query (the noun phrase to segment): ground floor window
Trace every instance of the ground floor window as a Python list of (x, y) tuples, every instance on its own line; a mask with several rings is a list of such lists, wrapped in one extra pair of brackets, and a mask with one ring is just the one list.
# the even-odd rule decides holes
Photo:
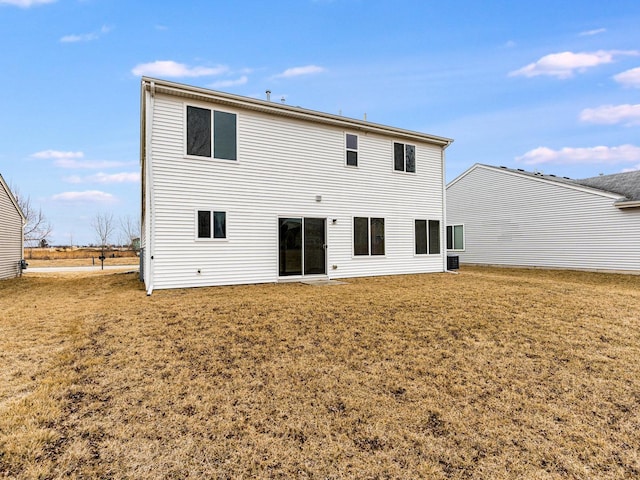
[(354, 217), (353, 232), (354, 255), (358, 256), (371, 255), (385, 255), (385, 233), (384, 218), (368, 217)]
[(464, 225), (447, 225), (447, 250), (464, 250)]
[(206, 210), (197, 210), (197, 238), (202, 239), (214, 238), (217, 239), (225, 239), (227, 235), (226, 230), (226, 212)]
[(415, 255), (430, 254), (440, 254), (440, 221), (438, 220), (416, 219), (414, 223), (415, 233)]

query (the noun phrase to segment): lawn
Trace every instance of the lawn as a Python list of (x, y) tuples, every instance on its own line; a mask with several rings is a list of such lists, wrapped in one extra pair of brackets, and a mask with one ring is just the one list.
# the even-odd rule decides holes
[(434, 478), (541, 478), (640, 478), (640, 277), (541, 270), (464, 268), (459, 275), (439, 274), (350, 279), (346, 285), (312, 286), (295, 283), (158, 291), (148, 298), (135, 274), (30, 274), (0, 283), (0, 476), (23, 478)]

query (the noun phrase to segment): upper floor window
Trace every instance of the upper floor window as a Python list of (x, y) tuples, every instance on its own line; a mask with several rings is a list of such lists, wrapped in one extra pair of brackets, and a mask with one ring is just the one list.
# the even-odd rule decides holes
[(354, 255), (385, 255), (385, 241), (384, 218), (354, 217)]
[(411, 145), (397, 142), (394, 142), (394, 171), (401, 171), (411, 173), (415, 173), (416, 169), (415, 158), (415, 145)]
[(464, 250), (464, 225), (447, 225), (447, 250)]
[(219, 239), (226, 239), (226, 212), (205, 210), (197, 210), (197, 238), (204, 239), (212, 238)]
[(237, 160), (237, 121), (236, 114), (187, 105), (186, 112), (186, 155), (232, 160)]
[(351, 166), (358, 166), (358, 136), (354, 134), (350, 134), (346, 133), (346, 165)]
[(437, 220), (421, 220), (415, 219), (415, 251), (416, 255), (425, 254), (440, 254), (440, 222)]

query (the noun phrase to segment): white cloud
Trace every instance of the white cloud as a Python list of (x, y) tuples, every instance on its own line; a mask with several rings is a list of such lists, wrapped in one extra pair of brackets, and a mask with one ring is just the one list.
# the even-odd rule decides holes
[(110, 27), (104, 26), (98, 31), (85, 34), (73, 35), (69, 35), (63, 36), (60, 40), (60, 42), (65, 43), (86, 42), (98, 39), (103, 35), (107, 33), (111, 30)]
[(212, 76), (224, 73), (229, 69), (225, 66), (207, 67), (198, 66), (192, 67), (183, 64), (168, 60), (169, 61), (158, 61), (147, 63), (139, 64), (132, 69), (132, 73), (137, 76), (179, 77), (189, 77)]
[(135, 183), (140, 181), (140, 174), (137, 172), (124, 172), (112, 174), (108, 174), (101, 172), (94, 175), (83, 177), (76, 175), (70, 176), (65, 178), (65, 182), (77, 184), (82, 183), (100, 183), (104, 184), (119, 183)]
[(607, 30), (604, 28), (599, 28), (597, 29), (596, 29), (585, 31), (579, 33), (579, 36), (590, 36), (597, 35), (603, 33), (605, 33)]
[(622, 123), (629, 126), (640, 124), (640, 104), (630, 105), (632, 104), (623, 104), (621, 105), (605, 105), (591, 109), (584, 109), (580, 114), (580, 121), (599, 124), (615, 124)]
[(245, 74), (237, 79), (233, 80), (221, 80), (208, 85), (211, 88), (223, 88), (246, 84), (248, 82), (248, 78)]
[(604, 64), (612, 63), (617, 56), (636, 56), (640, 55), (640, 51), (622, 51), (614, 50), (608, 51), (601, 50), (594, 52), (584, 52), (580, 53), (568, 52), (563, 52), (546, 55), (537, 61), (519, 69), (509, 73), (509, 76), (519, 76), (532, 77), (542, 75), (553, 76), (561, 79), (572, 78), (576, 72), (581, 73), (585, 72), (588, 68), (592, 68)]
[(566, 147), (559, 150), (555, 150), (545, 147), (539, 147), (530, 151), (519, 157), (516, 157), (516, 161), (529, 165), (536, 165), (545, 163), (566, 165), (567, 164), (614, 164), (640, 162), (640, 147), (627, 144), (615, 147), (601, 146), (581, 148), (576, 148)]
[(52, 3), (57, 0), (0, 0), (0, 5), (11, 5), (20, 7), (24, 8), (28, 8), (36, 5)]
[(306, 75), (321, 73), (326, 70), (322, 67), (314, 65), (306, 65), (308, 66), (295, 67), (287, 69), (283, 72), (274, 76), (274, 78), (289, 78)]
[(45, 150), (43, 151), (37, 152), (31, 155), (32, 158), (45, 159), (66, 159), (83, 158), (84, 153), (80, 151), (76, 152), (68, 151)]
[(80, 203), (84, 202), (99, 203), (112, 203), (117, 199), (111, 194), (96, 190), (88, 190), (90, 191), (74, 192), (75, 191), (61, 193), (51, 196), (52, 201), (72, 202), (76, 202)]
[(629, 172), (636, 171), (640, 170), (640, 163), (636, 165), (628, 168), (623, 169), (622, 172), (625, 173)]
[(61, 168), (72, 169), (70, 168), (85, 169), (102, 169), (122, 167), (127, 165), (127, 162), (100, 160), (86, 160), (80, 161), (73, 159), (63, 158), (55, 161), (54, 165)]
[(626, 87), (631, 87), (640, 88), (640, 66), (626, 71), (621, 73), (614, 76), (614, 80)]

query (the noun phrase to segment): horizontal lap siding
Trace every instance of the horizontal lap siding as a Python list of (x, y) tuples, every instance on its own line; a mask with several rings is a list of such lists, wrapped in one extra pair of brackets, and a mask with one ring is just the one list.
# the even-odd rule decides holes
[[(159, 96), (156, 100), (152, 141), (155, 208), (154, 288), (278, 281), (278, 217), (327, 217), (327, 274), (333, 278), (353, 276), (442, 271), (442, 256), (414, 257), (413, 252), (413, 218), (442, 219), (440, 148), (428, 145), (417, 145), (417, 174), (399, 174), (392, 171), (392, 139), (370, 134), (359, 134), (358, 168), (345, 167), (344, 130), (335, 128), (247, 111), (238, 111), (238, 161), (183, 158), (184, 103)], [(386, 257), (352, 257), (352, 220), (353, 216), (386, 217)], [(227, 241), (196, 241), (195, 236), (195, 209), (207, 209), (227, 212)]]
[(20, 272), (19, 267), (19, 262), (22, 258), (22, 218), (9, 197), (3, 185), (0, 182), (0, 279), (10, 278), (18, 276)]
[(461, 262), (504, 265), (578, 269), (640, 271), (640, 209), (619, 209), (613, 206), (614, 200), (600, 195), (499, 171), (476, 168), (447, 189), (447, 223), (452, 224), (463, 223), (465, 228), (465, 252), (457, 252)]

